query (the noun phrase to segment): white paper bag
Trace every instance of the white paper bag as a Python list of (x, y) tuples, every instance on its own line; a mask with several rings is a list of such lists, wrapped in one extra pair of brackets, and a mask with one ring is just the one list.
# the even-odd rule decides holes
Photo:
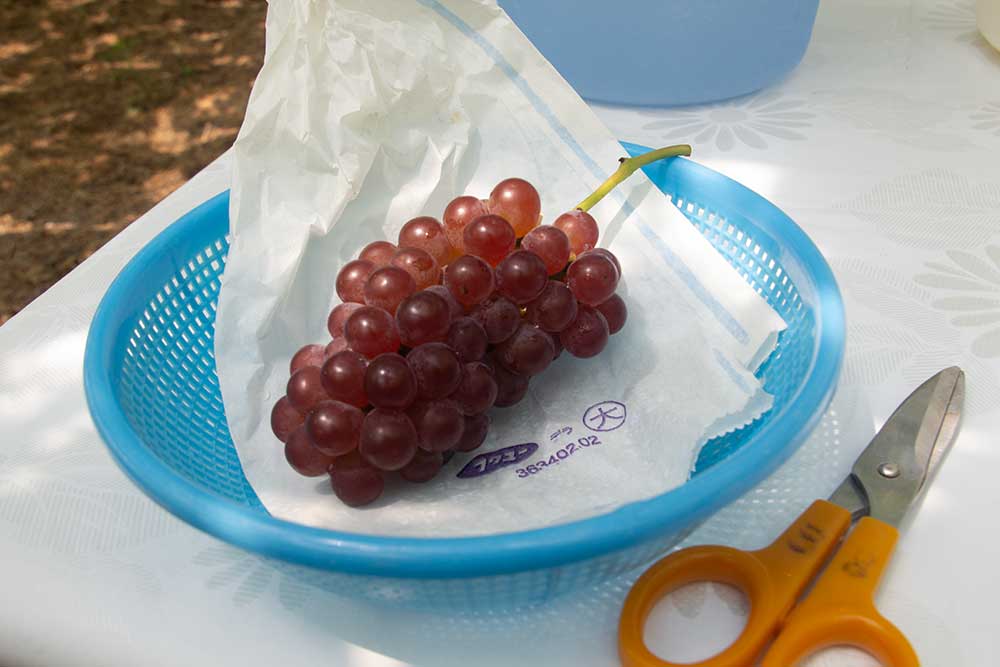
[(332, 494), (328, 480), (300, 478), (285, 462), (282, 446), (270, 432), (269, 411), (288, 380), (288, 360), (302, 344), (327, 340), (326, 315), (337, 301), (333, 281), (340, 267), (373, 239), (395, 240), (402, 223), (421, 214), (439, 217), (450, 200), (463, 193), (486, 197), (494, 184), (510, 175), (527, 179), (539, 189), (546, 221), (571, 208), (613, 172), (624, 151), (593, 114), (494, 3), (468, 0), (291, 0), (270, 3), (267, 21), (267, 52), (236, 145), (230, 216), (232, 237), (216, 323), (216, 359), (229, 427), (247, 477), (267, 509), (276, 516), (315, 526), (386, 535), (470, 535), (533, 528), (591, 515), (663, 492), (685, 481), (703, 440), (757, 417), (771, 402), (750, 371), (770, 352), (784, 323), (640, 172), (591, 210), (602, 227), (601, 243), (621, 259), (629, 320), (598, 357), (582, 361), (565, 354), (532, 383), (530, 393), (517, 407), (493, 410), (490, 434), (479, 451), (458, 455), (428, 484), (391, 483), (380, 500), (363, 510), (345, 507)]

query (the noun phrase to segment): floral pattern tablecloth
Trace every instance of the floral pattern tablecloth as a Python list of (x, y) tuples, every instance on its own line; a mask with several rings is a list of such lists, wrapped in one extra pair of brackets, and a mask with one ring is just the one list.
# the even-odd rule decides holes
[[(833, 266), (848, 306), (848, 351), (838, 396), (814, 436), (776, 475), (705, 524), (689, 542), (720, 541), (746, 547), (764, 544), (813, 498), (831, 491), (872, 433), (911, 388), (940, 368), (957, 362), (968, 372), (968, 395), (963, 432), (903, 538), (878, 598), (879, 607), (911, 638), (926, 665), (983, 666), (1000, 663), (995, 607), (1000, 593), (996, 507), (1000, 506), (996, 433), (1000, 417), (1000, 56), (976, 32), (973, 0), (832, 0), (822, 3), (812, 43), (801, 66), (783, 82), (754, 96), (714, 105), (672, 110), (599, 107), (597, 112), (621, 139), (651, 145), (690, 141), (698, 160), (748, 185), (781, 206), (811, 235)], [(0, 665), (172, 665), (176, 664), (415, 665), (615, 665), (614, 624), (627, 581), (614, 583), (530, 613), (476, 616), (423, 615), (359, 605), (291, 579), (257, 558), (216, 541), (179, 522), (142, 495), (114, 465), (90, 422), (80, 382), (83, 348), (90, 317), (108, 283), (137, 249), (186, 210), (228, 186), (229, 160), (224, 156), (126, 230), (0, 330)], [(688, 587), (656, 611), (650, 643), (678, 658), (697, 658), (738, 629), (745, 602), (723, 586)], [(856, 652), (841, 650), (820, 655), (810, 664), (845, 667), (874, 664)]]

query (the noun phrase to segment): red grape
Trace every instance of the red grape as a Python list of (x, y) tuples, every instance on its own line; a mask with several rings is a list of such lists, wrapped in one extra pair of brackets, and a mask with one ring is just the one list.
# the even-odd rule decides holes
[(285, 456), (287, 461), (295, 471), (304, 476), (315, 477), (325, 474), (334, 458), (319, 451), (312, 443), (304, 426), (300, 426), (291, 433), (285, 445)]
[(352, 313), (345, 324), (345, 338), (349, 347), (367, 357), (372, 358), (384, 352), (394, 352), (398, 350), (400, 341), (393, 316), (383, 309), (369, 306), (365, 306)]
[(443, 218), (445, 232), (448, 239), (456, 252), (465, 253), (463, 242), (463, 236), (464, 228), (473, 220), (488, 213), (486, 206), (480, 199), (470, 196), (461, 196), (451, 201), (445, 210)]
[(585, 358), (593, 357), (601, 352), (606, 345), (609, 337), (609, 328), (606, 319), (599, 311), (592, 307), (580, 304), (577, 316), (571, 324), (560, 333), (560, 339), (565, 349), (576, 357)]
[(448, 288), (443, 285), (434, 285), (424, 290), (441, 296), (448, 303), (451, 320), (464, 316), (464, 308), (455, 298)]
[(328, 359), (339, 352), (346, 350), (348, 347), (347, 340), (342, 336), (338, 338), (334, 338), (331, 342), (327, 344), (324, 350), (324, 360)]
[(521, 321), (521, 313), (519, 307), (504, 296), (494, 295), (493, 297), (473, 308), (470, 312), (470, 316), (484, 328), (489, 344), (497, 344), (509, 338), (516, 330)]
[(320, 367), (312, 366), (307, 366), (293, 373), (287, 384), (286, 394), (291, 405), (301, 412), (306, 413), (315, 407), (319, 402), (328, 398), (321, 381)]
[(360, 303), (350, 302), (346, 302), (338, 305), (332, 309), (327, 321), (327, 327), (331, 337), (336, 339), (344, 336), (344, 325), (352, 313), (364, 306)]
[(311, 344), (300, 348), (292, 358), (290, 362), (290, 373), (293, 374), (298, 370), (307, 366), (321, 366), (325, 358), (325, 346), (317, 344)]
[(499, 183), (491, 192), (487, 206), (490, 212), (507, 220), (513, 228), (518, 238), (522, 237), (539, 223), (541, 207), (540, 198), (536, 189), (528, 182), (519, 178), (509, 178)]
[(550, 280), (538, 298), (528, 304), (526, 310), (526, 319), (548, 332), (558, 332), (565, 328), (576, 316), (578, 307), (577, 300), (572, 291), (562, 282)]
[(485, 330), (481, 324), (471, 317), (459, 317), (451, 323), (446, 339), (447, 345), (453, 349), (462, 363), (480, 360), (485, 353), (488, 345), (488, 339)]
[(364, 302), (369, 306), (381, 308), (390, 313), (394, 313), (399, 304), (416, 290), (416, 283), (414, 279), (407, 271), (396, 266), (386, 266), (375, 270), (370, 275), (364, 287)]
[(463, 232), (463, 244), (464, 252), (481, 258), (494, 267), (505, 257), (514, 250), (516, 239), (513, 227), (503, 218), (496, 215), (484, 215), (474, 220), (466, 226)]
[(528, 376), (537, 375), (546, 369), (554, 358), (555, 350), (550, 337), (546, 332), (529, 323), (522, 323), (514, 334), (507, 340), (496, 348), (497, 358), (506, 368), (519, 375)]
[(624, 301), (619, 295), (616, 294), (595, 307), (605, 318), (607, 322), (610, 334), (615, 334), (623, 328), (627, 318), (627, 307)]
[(331, 485), (336, 495), (344, 504), (354, 507), (370, 504), (380, 497), (384, 489), (384, 478), (381, 472), (364, 461), (356, 451), (346, 455), (338, 457), (331, 463), (329, 470)]
[(271, 424), (272, 430), (277, 438), (283, 442), (287, 442), (289, 435), (304, 423), (305, 416), (294, 407), (286, 396), (282, 396), (275, 404), (271, 413)]
[(622, 272), (620, 262), (616, 256), (610, 251), (604, 248), (594, 248), (583, 253), (581, 256), (592, 255), (596, 255), (603, 256), (614, 264), (620, 279)]
[(418, 446), (423, 450), (440, 453), (452, 448), (459, 442), (463, 432), (465, 419), (454, 402), (447, 400), (440, 400), (415, 405), (408, 413), (418, 434)]
[(479, 362), (464, 363), (461, 381), (451, 396), (456, 403), (463, 415), (472, 415), (484, 412), (492, 406), (497, 396), (497, 384), (490, 369), (486, 364)]
[(456, 253), (441, 223), (431, 216), (421, 216), (408, 221), (400, 231), (398, 239), (399, 248), (417, 248), (425, 251), (433, 257), (440, 267), (449, 263)]
[(309, 436), (314, 446), (321, 452), (330, 456), (339, 456), (354, 450), (358, 444), (364, 414), (359, 408), (340, 401), (329, 400), (320, 402), (307, 418), (305, 424)]
[(484, 300), (494, 291), (494, 274), (490, 266), (480, 258), (470, 255), (463, 255), (447, 266), (444, 276), (444, 283), (457, 301), (466, 306), (474, 305)]
[(369, 261), (377, 268), (388, 265), (393, 256), (398, 249), (395, 245), (387, 241), (381, 240), (377, 240), (365, 246), (359, 255), (359, 259)]
[(577, 209), (561, 214), (554, 222), (553, 226), (560, 229), (568, 236), (571, 253), (578, 255), (597, 246), (599, 235), (599, 229), (596, 221), (588, 212)]
[(430, 480), (438, 473), (443, 466), (444, 460), (441, 453), (418, 450), (412, 461), (399, 471), (400, 476), (407, 481), (415, 483), (422, 483)]
[(545, 265), (549, 275), (555, 275), (564, 269), (569, 260), (570, 252), (570, 242), (566, 234), (560, 229), (551, 225), (541, 225), (527, 233), (522, 240), (521, 248), (532, 252), (540, 257)]
[(416, 379), (417, 395), (424, 399), (433, 399), (442, 398), (452, 393), (458, 386), (462, 379), (462, 366), (455, 351), (445, 344), (437, 342), (432, 342), (418, 346), (409, 352), (407, 359)]
[(405, 358), (395, 353), (383, 353), (372, 360), (368, 365), (365, 376), (364, 385), (365, 392), (371, 404), (378, 408), (404, 409), (412, 403), (416, 396), (417, 389), (416, 378)]
[(525, 304), (538, 297), (548, 282), (548, 272), (542, 260), (535, 254), (526, 250), (519, 250), (509, 254), (496, 268), (496, 290), (516, 304)]
[(323, 365), (321, 373), (321, 379), (325, 390), (332, 399), (344, 402), (359, 408), (367, 407), (369, 403), (364, 387), (364, 382), (368, 361), (364, 356), (355, 351), (345, 350), (332, 355)]
[(413, 348), (426, 342), (441, 341), (446, 337), (451, 319), (450, 309), (446, 301), (437, 294), (428, 290), (424, 290), (410, 296), (401, 303), (396, 312), (396, 325), (403, 345)]
[(465, 417), (463, 432), (461, 437), (455, 447), (456, 451), (467, 452), (477, 449), (485, 440), (488, 431), (490, 420), (486, 414), (478, 414)]
[(493, 372), (498, 388), (497, 397), (494, 404), (497, 407), (509, 407), (521, 401), (526, 394), (529, 386), (530, 377), (519, 375), (508, 370), (492, 356), (487, 357)]
[(363, 422), (358, 452), (366, 461), (380, 470), (391, 471), (400, 469), (412, 460), (417, 449), (417, 433), (410, 419), (401, 411), (389, 409), (377, 408), (367, 414)]
[(596, 306), (609, 298), (614, 294), (618, 281), (618, 271), (610, 260), (600, 255), (588, 254), (579, 258), (570, 265), (566, 277), (566, 283), (581, 304)]
[(372, 262), (365, 260), (351, 260), (341, 269), (336, 279), (336, 292), (343, 302), (364, 303), (364, 289), (369, 276), (375, 268)]
[(422, 290), (437, 283), (441, 274), (441, 270), (437, 261), (427, 252), (419, 248), (408, 247), (400, 249), (393, 257), (391, 261), (392, 265), (402, 269), (411, 275), (415, 282), (416, 290)]

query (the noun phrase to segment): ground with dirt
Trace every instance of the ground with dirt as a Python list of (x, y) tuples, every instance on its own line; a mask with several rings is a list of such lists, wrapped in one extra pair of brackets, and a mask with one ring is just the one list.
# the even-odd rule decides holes
[(150, 3), (125, 0), (0, 0), (0, 324), (7, 320), (115, 234), (224, 151), (234, 141), (263, 54), (265, 1), (261, 0), (158, 0)]

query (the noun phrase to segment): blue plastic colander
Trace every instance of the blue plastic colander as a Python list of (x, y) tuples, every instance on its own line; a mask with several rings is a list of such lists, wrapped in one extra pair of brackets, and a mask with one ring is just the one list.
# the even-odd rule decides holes
[[(264, 509), (245, 478), (229, 434), (215, 370), (213, 343), (215, 309), (228, 246), (228, 193), (219, 194), (179, 219), (140, 251), (113, 282), (96, 311), (87, 342), (84, 373), (87, 397), (93, 420), (117, 462), (142, 490), (179, 518), (223, 540), (266, 557), (314, 584), (349, 595), (430, 608), (482, 609), (533, 604), (616, 577), (661, 555), (706, 517), (760, 482), (798, 447), (818, 421), (832, 395), (840, 369), (845, 338), (843, 306), (835, 280), (825, 260), (804, 232), (774, 205), (734, 181), (684, 158), (649, 165), (644, 171), (789, 324), (774, 353), (758, 373), (775, 399), (773, 409), (750, 426), (706, 444), (692, 479), (672, 491), (592, 518), (530, 531), (464, 538), (391, 538), (318, 529), (274, 518)], [(633, 155), (646, 149), (625, 145)]]

